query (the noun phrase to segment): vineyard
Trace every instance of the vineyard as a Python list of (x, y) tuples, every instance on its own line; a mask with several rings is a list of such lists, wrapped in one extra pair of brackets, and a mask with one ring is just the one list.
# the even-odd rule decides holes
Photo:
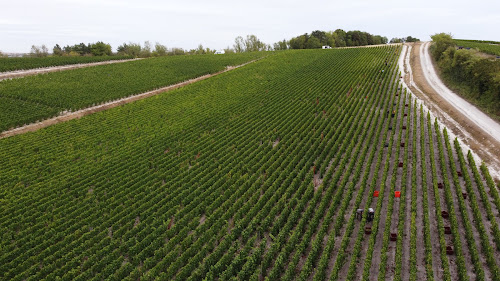
[[(323, 50), (293, 50), (276, 53), (242, 67), (176, 90), (30, 133), (0, 140), (0, 280), (391, 280), (500, 280), (500, 198), (496, 184), (485, 167), (440, 125), (401, 83), (398, 61), (402, 46)], [(37, 106), (48, 104), (57, 108), (76, 108), (157, 87), (182, 72), (187, 77), (193, 74), (192, 66), (176, 65), (176, 75), (171, 76), (152, 60), (141, 61), (30, 77), (0, 83), (0, 98), (29, 102)], [(229, 62), (197, 62), (197, 75), (223, 67)], [(258, 58), (244, 56), (230, 62), (235, 64)], [(36, 85), (34, 94), (23, 85)], [(129, 79), (113, 79), (120, 75), (130, 75)], [(368, 214), (369, 207), (373, 209), (373, 220)], [(105, 89), (98, 94), (92, 89)]]
[(0, 72), (4, 72), (20, 70), (25, 70), (39, 68), (58, 66), (77, 64), (116, 60), (132, 59), (132, 56), (88, 56), (66, 57), (50, 56), (52, 57), (34, 57), (0, 58)]
[(493, 55), (500, 56), (500, 47), (499, 42), (486, 41), (468, 40), (453, 40), (456, 45), (468, 48), (472, 48), (477, 49), (481, 52), (482, 52)]
[(106, 65), (52, 73), (27, 77), (20, 79), (6, 80), (0, 81), (0, 131), (56, 116), (61, 112), (72, 111), (152, 90), (208, 74), (223, 70), (228, 66), (238, 65), (263, 56), (263, 53), (247, 53), (234, 55), (214, 56), (180, 56), (155, 58), (118, 64)]

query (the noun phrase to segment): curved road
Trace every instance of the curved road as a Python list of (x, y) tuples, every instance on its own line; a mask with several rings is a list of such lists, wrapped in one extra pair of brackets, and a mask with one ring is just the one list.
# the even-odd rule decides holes
[(434, 115), (448, 128), (452, 138), (456, 135), (462, 143), (472, 150), (480, 159), (475, 159), (478, 164), (483, 161), (488, 165), (491, 175), (500, 181), (500, 125), (495, 121), (468, 102), (447, 88), (440, 79), (434, 67), (432, 58), (430, 57), (429, 50), (430, 42), (422, 43), (409, 43), (405, 44), (399, 63), (404, 76), (404, 80), (410, 89), (412, 93), (419, 97), (430, 111)]
[(500, 142), (500, 124), (499, 124), (474, 106), (453, 92), (445, 86), (438, 76), (433, 66), (429, 51), (430, 42), (425, 42), (420, 49), (420, 60), (425, 78), (432, 88), (444, 98), (448, 102), (455, 107), (455, 109), (459, 111), (466, 116), (467, 116), (470, 121), (483, 130), (498, 141)]

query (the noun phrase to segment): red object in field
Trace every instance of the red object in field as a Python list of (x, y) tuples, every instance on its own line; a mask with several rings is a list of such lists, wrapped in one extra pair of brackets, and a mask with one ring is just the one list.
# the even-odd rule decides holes
[(463, 199), (467, 199), (467, 193), (463, 192), (462, 195), (463, 195)]
[(379, 191), (377, 190), (375, 192), (374, 190), (374, 195), (372, 196), (377, 197), (379, 196)]
[(403, 167), (403, 162), (399, 162), (398, 167)]
[(400, 143), (401, 147), (405, 147), (405, 143), (401, 143), (401, 145)]
[(405, 104), (405, 107), (408, 107), (408, 104)]
[(457, 175), (460, 177), (462, 177), (462, 175), (461, 171), (457, 171)]
[(395, 191), (395, 196), (396, 198), (400, 198), (401, 192), (399, 191)]
[[(406, 128), (406, 126), (402, 126), (402, 129), (405, 130)], [(406, 114), (405, 115), (406, 117)]]
[(438, 188), (441, 189), (443, 188), (443, 183), (438, 183)]

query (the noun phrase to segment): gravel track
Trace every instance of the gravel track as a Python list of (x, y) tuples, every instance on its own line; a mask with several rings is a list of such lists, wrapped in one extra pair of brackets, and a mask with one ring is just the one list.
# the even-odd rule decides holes
[(448, 128), (451, 140), (458, 136), (461, 145), (466, 149), (463, 151), (472, 150), (477, 163), (485, 162), (489, 168), (490, 173), (494, 179), (500, 180), (500, 124), (493, 120), (466, 101), (461, 98), (446, 87), (439, 78), (434, 66), (428, 50), (430, 42), (424, 43), (411, 43), (404, 46), (407, 50), (407, 54), (405, 58), (401, 57), (399, 62), (404, 81), (413, 94), (419, 98), (419, 103), (423, 103), (427, 109), (431, 111), (432, 118), (437, 117), (440, 123), (444, 124)]

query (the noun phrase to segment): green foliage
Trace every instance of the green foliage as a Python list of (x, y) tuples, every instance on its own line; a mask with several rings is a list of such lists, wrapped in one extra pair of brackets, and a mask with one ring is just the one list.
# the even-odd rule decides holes
[(340, 29), (336, 29), (338, 30), (326, 32), (318, 30), (314, 31), (309, 35), (308, 33), (292, 38), (288, 42), (289, 49), (312, 49), (319, 48), (324, 45), (327, 45), (331, 47), (362, 46), (366, 45), (385, 44), (388, 42), (386, 37), (381, 36), (355, 30), (346, 32)]
[[(455, 46), (456, 42), (462, 44), (462, 41), (453, 40), (450, 34), (441, 33), (432, 36), (433, 40), (431, 51), (439, 66), (442, 71), (444, 80), (446, 83), (459, 93), (498, 119), (500, 118), (500, 60), (484, 58), (475, 50), (459, 49)], [(466, 40), (466, 44), (479, 44), (487, 45), (484, 43), (471, 43)]]
[(276, 43), (274, 43), (273, 48), (275, 50), (287, 50), (289, 48), (288, 43), (286, 40), (286, 39), (283, 40)]
[(247, 35), (245, 40), (243, 37), (239, 36), (235, 38), (235, 42), (233, 46), (236, 53), (247, 52), (267, 51), (270, 47), (264, 43), (254, 35)]
[(413, 42), (419, 42), (420, 40), (420, 39), (412, 37), (413, 36), (408, 36), (405, 38), (392, 38), (390, 41), (390, 43), (396, 43)]
[(90, 53), (95, 56), (109, 56), (112, 54), (111, 45), (109, 44), (107, 44), (101, 41), (99, 41), (99, 42), (91, 44), (90, 47)]
[(118, 46), (117, 51), (119, 55), (125, 55), (135, 57), (139, 57), (141, 53), (142, 48), (140, 44), (139, 43), (135, 43), (129, 42), (128, 44), (126, 43), (121, 44), (123, 45)]
[[(44, 75), (31, 76), (19, 79), (0, 81), (0, 97), (6, 102), (1, 105), (7, 109), (0, 111), (0, 131), (27, 123), (55, 116), (62, 111), (69, 110), (73, 111), (94, 105), (148, 91), (219, 71), (223, 70), (230, 65), (237, 65), (264, 56), (263, 52), (247, 54), (224, 55), (218, 56), (187, 56), (165, 57), (92, 67), (51, 73)], [(22, 106), (22, 110), (18, 109)]]
[(158, 56), (165, 56), (167, 53), (167, 47), (157, 42), (155, 44), (155, 49), (153, 53), (157, 55)]
[(451, 34), (443, 33), (439, 33), (431, 36), (432, 42), (433, 40), (433, 44), (431, 47), (431, 52), (435, 59), (439, 61), (442, 59), (442, 55), (449, 47), (453, 47), (454, 45), (453, 41), (452, 36)]

